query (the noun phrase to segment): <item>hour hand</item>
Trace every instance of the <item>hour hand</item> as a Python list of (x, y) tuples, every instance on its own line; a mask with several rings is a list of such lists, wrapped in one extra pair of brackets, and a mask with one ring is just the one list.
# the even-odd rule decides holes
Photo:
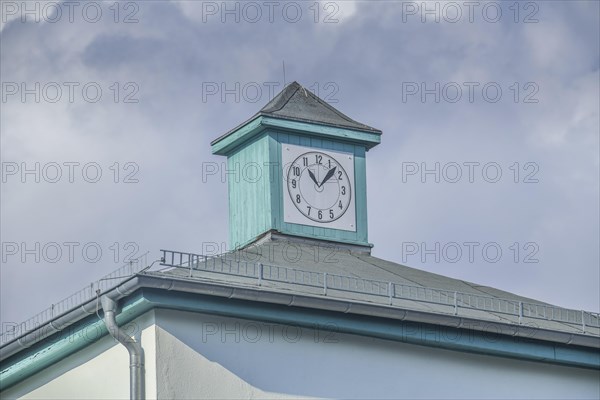
[(333, 167), (335, 168), (330, 169), (327, 173), (325, 177), (320, 185), (318, 185), (319, 187), (321, 186), (329, 180), (335, 173), (337, 167)]
[(318, 183), (316, 178), (313, 172), (309, 169), (308, 168), (308, 172), (310, 177), (317, 186), (321, 186)]

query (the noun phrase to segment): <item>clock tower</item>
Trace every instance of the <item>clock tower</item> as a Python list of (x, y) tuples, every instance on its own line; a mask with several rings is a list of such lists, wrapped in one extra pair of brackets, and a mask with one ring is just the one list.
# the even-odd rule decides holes
[(235, 174), (235, 178), (228, 179), (229, 198), (230, 248), (242, 248), (268, 235), (282, 235), (301, 239), (318, 240), (356, 247), (368, 252), (371, 246), (368, 241), (366, 191), (366, 151), (380, 143), (381, 131), (353, 120), (340, 112), (294, 81), (288, 85), (253, 117), (210, 143), (214, 154), (227, 156), (227, 169)]

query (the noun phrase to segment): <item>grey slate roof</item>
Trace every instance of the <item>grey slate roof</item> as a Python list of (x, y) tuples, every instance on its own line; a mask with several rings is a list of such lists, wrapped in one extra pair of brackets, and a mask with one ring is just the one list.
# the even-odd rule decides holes
[(347, 116), (324, 101), (310, 91), (295, 81), (289, 84), (256, 114), (246, 121), (213, 141), (211, 144), (218, 142), (242, 126), (259, 116), (263, 116), (294, 121), (315, 123), (328, 126), (364, 131), (377, 134), (382, 134), (381, 130), (372, 127), (354, 120)]
[[(264, 241), (248, 248), (228, 253), (194, 264), (191, 273), (188, 267), (167, 269), (156, 273), (230, 285), (297, 294), (317, 296), (378, 304), (441, 315), (456, 315), (477, 320), (534, 327), (543, 329), (596, 336), (600, 335), (597, 314), (587, 313), (585, 332), (582, 327), (580, 311), (566, 309), (497, 289), (424, 271), (381, 259), (366, 253), (355, 252), (343, 247), (316, 246), (302, 241), (289, 241), (280, 239)], [(257, 264), (262, 264), (262, 279), (260, 286), (257, 282)], [(390, 302), (388, 289), (390, 281), (394, 286), (394, 294)], [(324, 295), (323, 282), (327, 278), (328, 293)], [(523, 303), (523, 317), (519, 318), (519, 304)], [(455, 309), (455, 295), (459, 307)]]
[(97, 312), (97, 296), (93, 289), (98, 289), (101, 294), (119, 300), (141, 288), (180, 291), (269, 303), (385, 318), (503, 334), (600, 349), (600, 314), (562, 308), (497, 289), (412, 268), (372, 256), (368, 248), (293, 237), (269, 232), (252, 245), (244, 249), (210, 257), (195, 254), (164, 250), (160, 270), (152, 269), (153, 263), (148, 265), (143, 254), (134, 264), (129, 263), (45, 310), (20, 324), (16, 334), (8, 329), (0, 335), (0, 360), (4, 360), (82, 319)]
[(298, 83), (294, 81), (286, 87), (266, 105), (259, 112), (259, 114), (274, 117), (291, 120), (316, 122), (321, 124), (382, 133), (377, 129), (358, 122), (345, 115), (303, 87)]

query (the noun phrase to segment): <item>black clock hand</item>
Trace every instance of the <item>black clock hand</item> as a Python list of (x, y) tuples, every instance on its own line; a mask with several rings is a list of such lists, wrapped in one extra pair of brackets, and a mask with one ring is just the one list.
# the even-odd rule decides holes
[(320, 185), (317, 185), (320, 187), (328, 181), (335, 173), (337, 167), (333, 167), (335, 168), (330, 169), (327, 173), (324, 179)]
[(319, 186), (319, 185), (313, 172), (309, 169), (308, 168), (309, 175), (310, 177), (317, 186)]

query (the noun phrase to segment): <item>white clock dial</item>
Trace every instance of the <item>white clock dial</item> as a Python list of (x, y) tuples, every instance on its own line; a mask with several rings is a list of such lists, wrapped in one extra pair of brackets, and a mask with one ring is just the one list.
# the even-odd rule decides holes
[(334, 157), (319, 151), (311, 151), (302, 154), (296, 158), (288, 168), (287, 181), (287, 189), (292, 202), (299, 212), (313, 221), (321, 223), (328, 223), (339, 219), (348, 209), (352, 195), (352, 186), (346, 171)]
[(284, 221), (300, 224), (346, 230), (355, 231), (354, 158), (352, 154), (283, 144), (282, 149), (284, 195)]

